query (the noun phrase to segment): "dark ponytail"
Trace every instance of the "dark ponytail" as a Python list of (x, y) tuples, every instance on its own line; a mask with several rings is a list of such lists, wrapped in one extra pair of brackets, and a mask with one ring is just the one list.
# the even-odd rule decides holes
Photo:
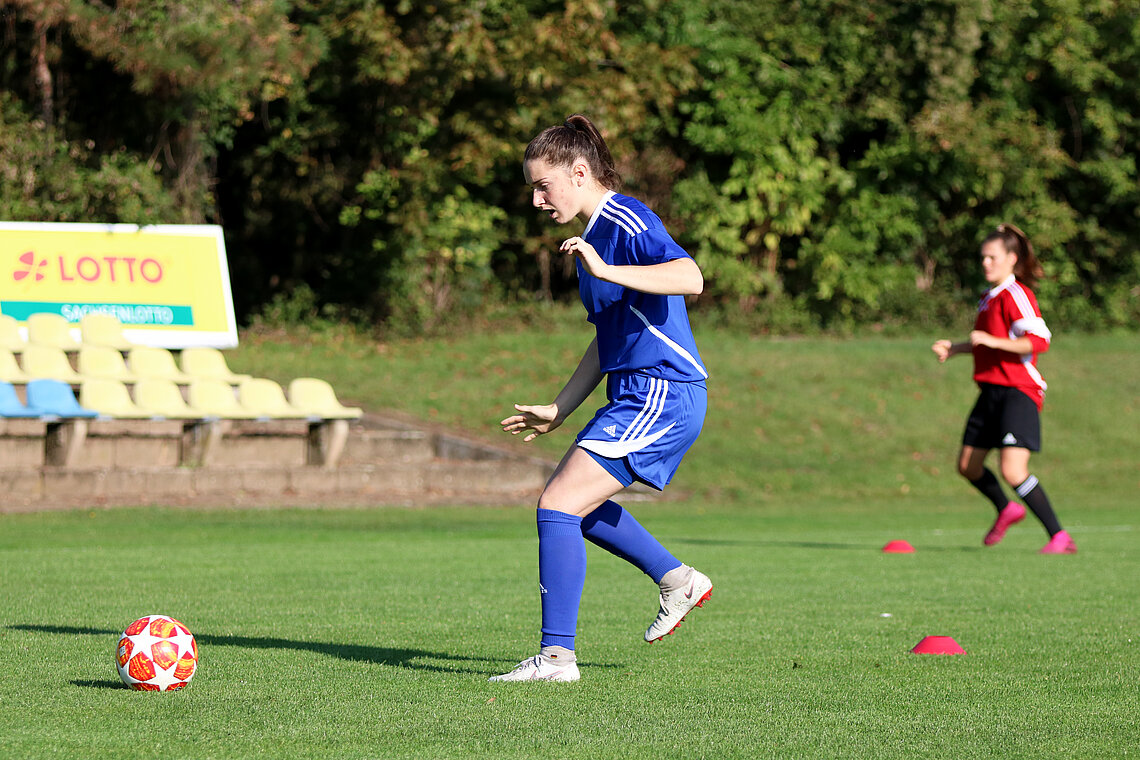
[(982, 244), (995, 240), (1001, 240), (1007, 251), (1016, 254), (1018, 259), (1014, 267), (1014, 274), (1017, 279), (1031, 289), (1035, 288), (1039, 279), (1043, 276), (1043, 270), (1035, 255), (1033, 247), (1024, 232), (1012, 224), (1003, 223), (998, 225), (997, 229), (984, 240)]
[(578, 159), (585, 159), (592, 173), (600, 184), (610, 190), (619, 190), (622, 182), (606, 143), (593, 123), (585, 115), (573, 114), (567, 118), (563, 124), (545, 129), (528, 144), (524, 156), (524, 162), (536, 159), (544, 160), (551, 165), (560, 168), (568, 168)]

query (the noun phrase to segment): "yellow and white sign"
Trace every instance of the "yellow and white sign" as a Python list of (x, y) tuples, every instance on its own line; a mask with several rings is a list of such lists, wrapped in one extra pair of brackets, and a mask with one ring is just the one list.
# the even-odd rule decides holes
[(222, 228), (214, 225), (155, 225), (151, 226), (47, 223), (0, 222), (0, 312), (22, 322), (32, 313), (47, 312), (59, 313), (75, 324), (89, 311), (113, 314), (124, 324), (124, 336), (134, 343), (175, 349), (196, 346), (227, 348), (237, 347), (237, 332)]

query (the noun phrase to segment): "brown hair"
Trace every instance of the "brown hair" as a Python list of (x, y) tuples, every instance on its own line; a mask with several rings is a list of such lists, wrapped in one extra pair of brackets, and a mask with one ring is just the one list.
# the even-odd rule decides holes
[(568, 168), (579, 158), (585, 159), (593, 175), (602, 186), (610, 190), (619, 190), (622, 181), (606, 143), (593, 123), (585, 115), (573, 114), (563, 124), (546, 128), (528, 144), (524, 156), (524, 162), (536, 159), (544, 160), (555, 167)]
[(1014, 274), (1017, 279), (1031, 289), (1035, 288), (1038, 281), (1043, 275), (1043, 270), (1035, 255), (1033, 247), (1024, 232), (1012, 224), (1004, 223), (998, 225), (997, 229), (986, 237), (982, 244), (995, 240), (1000, 240), (1004, 244), (1006, 251), (1016, 254), (1018, 258), (1014, 266)]

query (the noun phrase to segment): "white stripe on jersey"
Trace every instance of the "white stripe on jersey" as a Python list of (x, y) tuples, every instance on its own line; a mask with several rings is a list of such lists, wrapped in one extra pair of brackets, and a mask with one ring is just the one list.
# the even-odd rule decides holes
[(651, 324), (645, 316), (637, 309), (630, 304), (630, 309), (645, 325), (650, 332), (664, 342), (692, 365), (702, 377), (707, 379), (708, 375), (706, 371), (686, 349), (667, 336), (658, 328)]
[[(1005, 290), (1013, 285), (1016, 281), (1015, 275), (1010, 274), (1003, 282), (988, 290), (983, 296), (979, 302), (978, 311), (984, 311), (992, 300), (996, 298)], [(1032, 310), (1030, 310), (1030, 316), (1032, 316)]]
[(596, 222), (609, 199), (615, 194), (613, 190), (608, 190), (601, 200), (592, 214), (590, 219), (585, 229), (580, 236), (586, 239), (590, 234)]
[(1021, 314), (1022, 318), (1035, 318), (1036, 314), (1024, 290), (1019, 283), (1015, 281), (1010, 283), (1007, 289), (1010, 293), (1017, 307)]
[(1021, 361), (1025, 369), (1029, 375), (1040, 388), (1043, 391), (1047, 390), (1047, 384), (1038, 370), (1032, 362), (1033, 353), (1021, 355)]
[(1012, 297), (1017, 308), (1021, 314), (1021, 318), (1013, 321), (1010, 328), (1010, 338), (1020, 337), (1026, 334), (1034, 334), (1048, 341), (1051, 339), (1051, 334), (1042, 318), (1037, 315), (1025, 291), (1020, 284), (1015, 281), (1009, 285), (1008, 290)]
[(608, 207), (602, 209), (601, 216), (612, 221), (623, 229), (628, 235), (633, 236), (637, 234), (637, 231), (631, 227), (630, 222), (618, 216), (611, 213)]
[(648, 227), (633, 210), (628, 207), (618, 203), (611, 196), (607, 201), (607, 207), (614, 213), (622, 216), (631, 222), (637, 231), (647, 231)]
[(1015, 320), (1010, 327), (1009, 336), (1011, 339), (1021, 337), (1028, 334), (1032, 334), (1040, 337), (1048, 341), (1051, 339), (1051, 333), (1042, 317), (1032, 317)]

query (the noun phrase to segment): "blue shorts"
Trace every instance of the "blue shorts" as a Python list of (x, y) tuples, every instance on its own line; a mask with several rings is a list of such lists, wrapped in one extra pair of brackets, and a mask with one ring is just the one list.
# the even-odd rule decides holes
[(608, 404), (600, 409), (577, 437), (576, 443), (626, 486), (637, 480), (661, 491), (672, 479), (683, 457), (701, 432), (707, 407), (707, 387), (703, 381), (691, 382), (668, 381), (638, 373), (610, 373), (607, 382)]

